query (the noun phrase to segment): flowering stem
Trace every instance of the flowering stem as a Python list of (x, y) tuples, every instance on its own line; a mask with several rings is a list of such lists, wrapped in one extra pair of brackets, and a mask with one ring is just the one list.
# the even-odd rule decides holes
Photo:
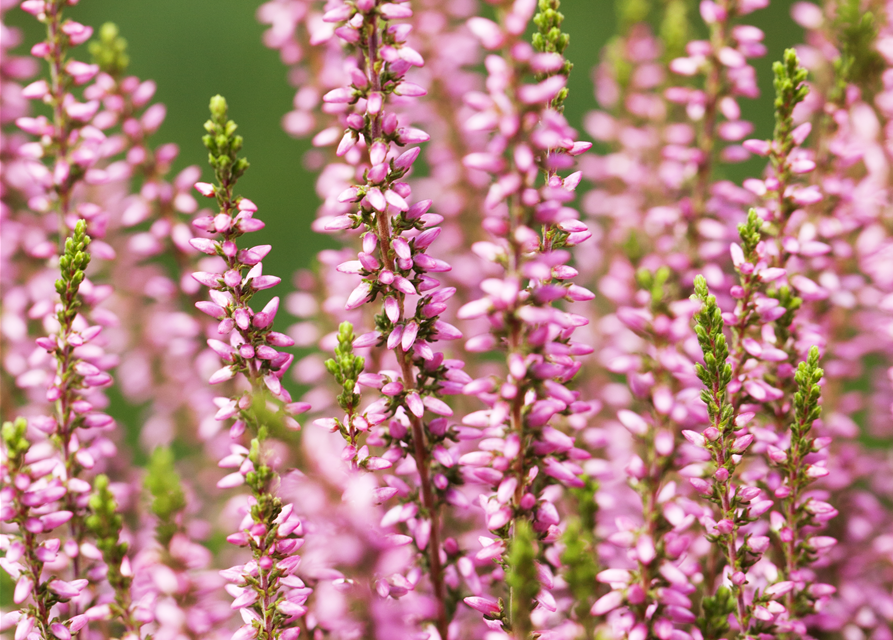
[(745, 579), (743, 574), (736, 578), (742, 567), (736, 546), (740, 517), (731, 495), (731, 479), (737, 465), (732, 458), (736, 439), (733, 429), (735, 422), (735, 409), (727, 399), (727, 387), (732, 378), (733, 373), (731, 365), (727, 363), (729, 352), (722, 329), (723, 323), (721, 313), (714, 296), (710, 295), (703, 276), (697, 276), (694, 281), (695, 295), (704, 305), (697, 315), (696, 333), (704, 355), (704, 365), (696, 364), (696, 373), (707, 388), (702, 394), (702, 398), (707, 405), (710, 427), (715, 431), (705, 441), (713, 457), (717, 469), (716, 480), (711, 490), (712, 501), (718, 501), (722, 518), (713, 537), (722, 544), (729, 567), (733, 574), (732, 583), (736, 601), (737, 617), (742, 633), (746, 634), (748, 630), (748, 612), (742, 587)]
[[(72, 439), (76, 429), (83, 425), (85, 419), (73, 411), (74, 403), (81, 399), (81, 391), (85, 386), (85, 375), (100, 375), (99, 369), (75, 357), (72, 343), (74, 339), (73, 324), (81, 304), (78, 294), (79, 287), (85, 277), (85, 271), (90, 261), (90, 254), (85, 250), (91, 239), (86, 234), (86, 222), (79, 219), (71, 236), (65, 240), (63, 254), (60, 258), (61, 278), (56, 281), (56, 290), (61, 299), (62, 309), (56, 314), (61, 328), (54, 343), (57, 368), (56, 376), (59, 382), (50, 389), (49, 395), (55, 396), (56, 436), (60, 442), (67, 478), (76, 478), (82, 468), (72, 450)], [(75, 515), (69, 523), (72, 538), (80, 545), (85, 533), (84, 524), (73, 492), (68, 492), (65, 497), (65, 508)], [(76, 579), (80, 574), (79, 554), (72, 559), (73, 574)]]
[[(422, 505), (431, 522), (431, 532), (428, 548), (429, 576), (437, 605), (437, 625), (441, 638), (447, 638), (448, 630), (448, 622), (446, 608), (446, 593), (440, 556), (440, 527), (439, 508), (434, 496), (430, 474), (429, 449), (421, 418), (408, 411), (412, 429), (413, 453), (420, 478)], [(377, 236), (381, 246), (380, 254), (386, 269), (394, 273), (400, 272), (394, 262), (394, 253), (391, 247), (392, 232), (389, 215), (376, 215)], [(396, 348), (395, 352), (400, 366), (404, 387), (407, 393), (413, 393), (416, 389), (416, 377), (409, 354), (401, 348)], [(377, 33), (374, 16), (368, 50), (370, 74), (374, 91), (380, 91), (380, 79), (378, 73), (373, 72), (375, 62), (376, 48), (375, 41)], [(403, 322), (405, 294), (397, 291), (396, 296), (399, 311), (398, 322)], [(381, 135), (381, 119), (379, 115), (371, 120), (372, 134), (375, 139)]]
[[(52, 595), (41, 581), (44, 563), (37, 556), (38, 543), (36, 534), (25, 524), (30, 517), (30, 508), (23, 503), (24, 492), (18, 489), (19, 483), (15, 481), (19, 476), (31, 480), (25, 470), (25, 457), (32, 445), (26, 436), (27, 423), (24, 418), (19, 418), (14, 422), (5, 422), (2, 427), (2, 438), (4, 461), (2, 478), (5, 485), (13, 489), (14, 493), (10, 501), (13, 512), (10, 517), (3, 519), (16, 524), (21, 536), (21, 548), (25, 570), (18, 578), (13, 599), (19, 605), (29, 595), (23, 591), (27, 588), (36, 606), (31, 606), (31, 613), (43, 637), (50, 637), (50, 610), (53, 606)], [(11, 554), (7, 551), (7, 560)]]
[[(798, 389), (793, 398), (793, 411), (794, 417), (791, 427), (790, 446), (783, 456), (776, 451), (772, 451), (780, 461), (786, 476), (784, 489), (787, 493), (783, 500), (786, 528), (782, 533), (782, 546), (784, 553), (783, 580), (796, 582), (797, 573), (803, 565), (814, 559), (814, 548), (809, 543), (809, 534), (804, 534), (803, 527), (817, 524), (801, 502), (802, 492), (808, 484), (828, 473), (825, 468), (805, 463), (804, 457), (828, 445), (827, 438), (820, 439), (808, 437), (814, 421), (820, 418), (822, 409), (819, 403), (821, 392), (819, 384), (824, 374), (819, 366), (819, 349), (813, 345), (806, 361), (800, 363), (795, 378)], [(785, 595), (790, 616), (798, 616), (799, 612), (795, 607), (797, 593), (793, 588)]]
[[(300, 521), (292, 516), (293, 504), (285, 505), (275, 493), (279, 477), (267, 463), (262, 447), (273, 425), (273, 420), (298, 428), (286, 413), (299, 411), (279, 380), (290, 364), (293, 356), (276, 351), (275, 346), (292, 346), (292, 339), (271, 330), (280, 299), (274, 298), (258, 313), (247, 305), (256, 291), (276, 286), (280, 278), (262, 275), (262, 259), (270, 249), (266, 246), (240, 250), (235, 242), (244, 234), (262, 229), (264, 224), (253, 216), (257, 208), (251, 201), (234, 195), (234, 185), (248, 167), (248, 161), (238, 156), (244, 142), (235, 132), (238, 126), (228, 118), (226, 100), (216, 95), (210, 102), (211, 118), (205, 125), (204, 145), (208, 148), (218, 184), (196, 183), (196, 188), (206, 197), (215, 197), (221, 211), (215, 217), (200, 218), (193, 223), (200, 229), (220, 233), (221, 239), (194, 238), (190, 243), (201, 252), (222, 257), (226, 265), (225, 274), (195, 273), (193, 277), (210, 288), (213, 302), (199, 302), (198, 308), (220, 320), (218, 334), (231, 336), (229, 345), (213, 339), (207, 343), (227, 364), (211, 377), (210, 383), (224, 382), (240, 372), (248, 381), (251, 390), (229, 400), (217, 415), (218, 420), (239, 416), (230, 433), (235, 439), (248, 429), (253, 436), (249, 449), (237, 448), (219, 464), (238, 467), (238, 472), (222, 478), (217, 487), (226, 488), (247, 484), (251, 491), (250, 526), (228, 537), (229, 542), (252, 549), (252, 563), (230, 570), (229, 575), (239, 593), (232, 607), (242, 610), (245, 623), (236, 633), (234, 639), (293, 640), (300, 633), (296, 621), (306, 610), (303, 605), (310, 593), (301, 586), (300, 593), (284, 592), (284, 579), (296, 570), (298, 556), (291, 555), (299, 546)], [(264, 408), (270, 394), (287, 404), (274, 414)]]

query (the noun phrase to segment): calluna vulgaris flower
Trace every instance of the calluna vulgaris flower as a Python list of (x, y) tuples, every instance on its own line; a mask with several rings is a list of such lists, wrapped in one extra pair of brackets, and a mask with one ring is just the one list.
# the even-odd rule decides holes
[(320, 203), (310, 229), (338, 240), (293, 274), (294, 290), (271, 297), (281, 278), (263, 272), (265, 256), (290, 246), (244, 242), (266, 225), (235, 186), (249, 165), (223, 97), (213, 97), (203, 139), (215, 179), (204, 183), (196, 166), (169, 177), (179, 148), (151, 140), (167, 111), (152, 100), (158, 82), (129, 76), (126, 43), (115, 25), (85, 26), (64, 15), (77, 0), (3, 0), (0, 15), (19, 8), (46, 28), (46, 39), (32, 43), (3, 22), (0, 51), (2, 433), (0, 437), (0, 566), (4, 574), (0, 630), (19, 640), (389, 638), (520, 640), (811, 638), (893, 640), (893, 196), (893, 6), (878, 0), (796, 1), (789, 10), (805, 36), (773, 63), (774, 132), (761, 140), (741, 110), (760, 93), (754, 61), (772, 44), (750, 20), (769, 0), (618, 2), (617, 29), (592, 73), (596, 99), (580, 124), (563, 110), (589, 98), (567, 90), (575, 52), (558, 0), (266, 0), (257, 8), (265, 45), (278, 51), (296, 95), (283, 132), (312, 141), (303, 167), (315, 173)]

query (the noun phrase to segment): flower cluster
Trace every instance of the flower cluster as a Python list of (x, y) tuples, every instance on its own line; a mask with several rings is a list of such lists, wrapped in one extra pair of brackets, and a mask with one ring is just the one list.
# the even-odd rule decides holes
[[(237, 241), (242, 235), (263, 229), (264, 223), (253, 215), (258, 209), (251, 201), (234, 194), (235, 184), (248, 167), (248, 161), (238, 155), (243, 143), (227, 113), (226, 101), (219, 95), (210, 100), (211, 119), (204, 125), (207, 133), (203, 138), (218, 184), (199, 182), (194, 186), (204, 196), (216, 199), (220, 213), (196, 219), (192, 224), (199, 230), (216, 235), (211, 238), (196, 237), (189, 242), (201, 252), (221, 258), (221, 273), (195, 272), (192, 277), (210, 290), (212, 300), (195, 303), (201, 311), (219, 320), (217, 335), (229, 338), (229, 344), (212, 338), (207, 343), (226, 364), (209, 378), (210, 384), (220, 384), (241, 374), (250, 387), (228, 398), (220, 398), (217, 421), (236, 417), (229, 436), (236, 441), (247, 431), (253, 436), (249, 448), (234, 444), (229, 455), (220, 460), (220, 467), (239, 469), (218, 481), (218, 488), (233, 488), (246, 483), (252, 492), (239, 531), (227, 537), (229, 543), (252, 550), (250, 560), (221, 573), (231, 583), (226, 590), (235, 598), (231, 607), (240, 611), (244, 624), (234, 637), (293, 640), (301, 632), (296, 622), (306, 611), (303, 605), (310, 591), (295, 573), (300, 562), (302, 523), (293, 513), (293, 505), (284, 503), (276, 494), (277, 476), (271, 465), (268, 438), (274, 428), (299, 428), (291, 415), (307, 408), (291, 402), (280, 381), (294, 357), (275, 348), (294, 344), (286, 335), (271, 330), (278, 310), (279, 299), (275, 297), (256, 313), (248, 305), (255, 293), (278, 285), (280, 278), (262, 274), (262, 260), (270, 250), (270, 245), (239, 249)], [(280, 403), (274, 412), (267, 408), (267, 391)]]
[[(262, 267), (269, 253), (274, 221), (236, 190), (249, 165), (223, 97), (213, 97), (203, 139), (215, 180), (203, 182), (197, 166), (169, 176), (179, 148), (151, 140), (167, 114), (153, 99), (157, 83), (129, 75), (127, 43), (112, 23), (93, 29), (64, 15), (75, 0), (0, 2), (3, 18), (14, 4), (45, 27), (47, 36), (19, 58), (20, 32), (2, 26), (0, 145), (3, 427), (0, 436), (0, 560), (4, 594), (0, 628), (17, 639), (269, 640), (379, 638), (522, 640), (701, 640), (812, 637), (893, 640), (893, 468), (890, 461), (893, 358), (893, 22), (881, 0), (793, 3), (791, 14), (806, 36), (773, 64), (775, 130), (761, 139), (741, 110), (760, 93), (753, 61), (769, 51), (763, 31), (745, 22), (768, 0), (702, 0), (696, 13), (682, 0), (620, 2), (615, 33), (593, 73), (597, 106), (577, 125), (574, 114), (587, 97), (569, 89), (575, 49), (558, 0), (268, 0), (257, 8), (265, 45), (278, 51), (297, 94), (281, 125), (289, 136), (311, 138), (304, 168), (317, 172), (318, 210), (309, 228), (336, 241), (294, 275), (292, 292)], [(280, 329), (286, 312), (299, 321)], [(82, 44), (93, 61), (76, 59)]]

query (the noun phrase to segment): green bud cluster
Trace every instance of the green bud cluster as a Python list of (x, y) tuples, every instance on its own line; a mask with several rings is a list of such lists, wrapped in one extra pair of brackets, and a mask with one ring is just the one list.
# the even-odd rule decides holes
[(688, 15), (689, 9), (689, 3), (685, 0), (668, 0), (665, 5), (664, 16), (659, 28), (659, 35), (664, 44), (664, 59), (668, 61), (681, 56), (685, 55), (685, 46), (692, 38), (691, 26)]
[(352, 415), (359, 405), (361, 399), (359, 394), (355, 392), (358, 376), (362, 373), (365, 362), (364, 357), (353, 355), (353, 342), (355, 338), (351, 322), (342, 322), (339, 327), (338, 343), (335, 349), (335, 358), (326, 361), (325, 366), (329, 373), (334, 376), (338, 385), (342, 387), (342, 391), (337, 398), (338, 404), (345, 413)]
[[(249, 452), (248, 459), (254, 467), (254, 471), (249, 471), (246, 475), (246, 484), (253, 489), (259, 500), (262, 498), (272, 498), (269, 492), (269, 484), (277, 477), (273, 470), (265, 463), (261, 446), (261, 442), (265, 439), (266, 433), (264, 432), (257, 437), (252, 439), (249, 448)], [(259, 508), (258, 513), (262, 512), (264, 508)], [(263, 518), (256, 521), (263, 522)], [(260, 507), (260, 501), (257, 506)]]
[(739, 224), (737, 228), (742, 245), (742, 248), (746, 261), (752, 264), (756, 264), (759, 259), (756, 252), (757, 246), (762, 238), (762, 221), (757, 214), (755, 209), (751, 208), (748, 212), (747, 222)]
[(733, 408), (731, 404), (725, 401), (727, 387), (732, 378), (732, 366), (726, 362), (729, 355), (729, 351), (723, 329), (723, 321), (721, 311), (716, 302), (716, 298), (709, 293), (706, 281), (703, 276), (699, 275), (694, 279), (695, 298), (701, 301), (702, 307), (695, 316), (696, 322), (695, 330), (705, 363), (695, 365), (697, 375), (706, 388), (700, 395), (708, 408), (708, 413), (711, 424), (723, 434), (732, 429)]
[(796, 296), (793, 290), (789, 286), (785, 285), (766, 294), (770, 297), (779, 300), (779, 305), (785, 309), (785, 313), (775, 321), (776, 335), (779, 344), (785, 345), (791, 336), (791, 327), (797, 312), (803, 303), (802, 298)]
[(63, 327), (69, 327), (73, 321), (81, 304), (77, 296), (79, 288), (85, 277), (85, 271), (90, 261), (90, 254), (85, 250), (91, 239), (86, 234), (86, 223), (83, 219), (76, 223), (72, 236), (66, 239), (63, 253), (59, 262), (61, 277), (56, 280), (55, 287), (56, 291), (62, 299), (63, 307), (57, 314), (58, 320)]
[(877, 48), (878, 26), (877, 17), (874, 11), (864, 9), (863, 3), (858, 0), (844, 0), (837, 5), (837, 15), (833, 25), (838, 38), (841, 55), (835, 62), (835, 75), (837, 79), (835, 94), (831, 96), (835, 102), (842, 103), (845, 97), (846, 86), (851, 83), (860, 87), (865, 93), (865, 97), (870, 99), (881, 85), (880, 77), (887, 65)]
[(511, 591), (510, 627), (514, 632), (514, 638), (527, 639), (531, 630), (530, 616), (534, 600), (540, 590), (535, 561), (537, 556), (535, 545), (536, 537), (529, 522), (524, 518), (515, 519), (513, 535), (506, 556), (505, 582)]
[(823, 369), (818, 366), (820, 358), (818, 348), (814, 345), (810, 350), (806, 361), (799, 364), (795, 379), (798, 389), (793, 398), (793, 404), (795, 419), (792, 429), (795, 438), (801, 439), (805, 437), (812, 425), (821, 415), (821, 408), (818, 404), (821, 394), (819, 383), (824, 375)]
[(809, 89), (805, 83), (808, 73), (806, 69), (801, 66), (797, 55), (794, 49), (786, 49), (782, 61), (777, 61), (773, 64), (774, 84), (776, 95), (774, 104), (775, 110), (774, 150), (771, 158), (776, 169), (780, 171), (794, 145), (792, 133), (794, 127), (793, 120), (793, 112), (796, 105), (803, 101), (808, 93)]
[(649, 292), (651, 299), (651, 305), (652, 311), (658, 311), (663, 309), (663, 302), (666, 300), (671, 300), (675, 299), (674, 292), (670, 290), (671, 277), (672, 273), (668, 266), (663, 265), (653, 272), (644, 268), (640, 268), (636, 273), (636, 278), (637, 282), (641, 288)]
[(101, 551), (108, 570), (107, 578), (116, 595), (115, 603), (111, 603), (114, 616), (122, 620), (131, 629), (134, 625), (130, 610), (131, 601), (130, 596), (131, 575), (124, 575), (122, 568), (129, 547), (128, 543), (119, 541), (123, 523), (121, 515), (117, 512), (118, 506), (109, 486), (109, 478), (101, 473), (93, 480), (94, 492), (88, 500), (89, 514), (84, 521), (87, 528), (95, 537), (96, 545)]
[[(9, 460), (21, 462), (25, 454), (29, 449), (31, 444), (26, 436), (27, 426), (27, 421), (23, 418), (19, 417), (13, 422), (4, 422), (0, 431), (0, 435)], [(13, 464), (14, 468), (18, 468), (19, 464)]]
[[(539, 0), (537, 12), (532, 20), (537, 28), (537, 32), (533, 34), (532, 43), (535, 49), (540, 52), (556, 53), (563, 56), (570, 39), (570, 35), (562, 31), (561, 26), (565, 16), (559, 10), (560, 0)], [(552, 101), (552, 107), (559, 111), (563, 111), (563, 104), (569, 94), (566, 86)], [(569, 75), (573, 66), (571, 62), (565, 60), (562, 69), (550, 75)]]
[(127, 41), (119, 35), (119, 29), (117, 25), (111, 22), (105, 22), (99, 30), (99, 39), (91, 41), (88, 46), (91, 55), (95, 64), (99, 65), (102, 71), (114, 77), (119, 76), (125, 72), (130, 62), (129, 56), (126, 52)]
[[(823, 369), (819, 367), (820, 356), (818, 347), (812, 346), (806, 361), (800, 362), (794, 378), (798, 389), (793, 395), (793, 421), (791, 427), (791, 442), (788, 460), (783, 465), (787, 471), (789, 487), (793, 490), (790, 500), (795, 500), (801, 490), (815, 480), (806, 474), (806, 465), (801, 462), (803, 458), (814, 450), (814, 439), (809, 436), (814, 422), (821, 417), (822, 408), (819, 404), (821, 396), (820, 382), (824, 374)], [(801, 509), (798, 515), (803, 521), (803, 525), (813, 524), (811, 516)], [(803, 505), (791, 505), (796, 508)]]
[[(224, 191), (228, 191), (244, 173), (249, 165), (247, 159), (238, 157), (238, 153), (243, 147), (243, 137), (235, 134), (237, 125), (227, 117), (227, 104), (225, 98), (217, 94), (210, 101), (211, 118), (203, 126), (208, 133), (201, 138), (209, 153), (209, 164), (214, 168), (216, 177)], [(226, 201), (218, 188), (217, 198), (222, 210), (226, 205)]]
[(734, 594), (727, 586), (720, 586), (714, 595), (704, 597), (701, 604), (702, 611), (696, 622), (696, 626), (701, 632), (704, 638), (721, 638), (730, 630), (729, 617), (736, 611), (736, 599)]
[(151, 510), (158, 520), (156, 527), (156, 539), (162, 546), (166, 547), (174, 535), (181, 529), (181, 525), (178, 521), (178, 516), (186, 508), (186, 499), (181, 484), (181, 480), (175, 469), (174, 462), (174, 455), (168, 447), (158, 447), (152, 453), (147, 468), (147, 474), (144, 481), (144, 485), (152, 497)]
[(564, 551), (561, 556), (561, 562), (564, 569), (563, 576), (575, 603), (574, 610), (579, 620), (584, 622), (588, 620), (591, 606), (594, 601), (597, 584), (596, 579), (598, 568), (595, 561), (595, 553), (591, 529), (586, 529), (581, 517), (573, 517), (568, 520), (567, 526), (562, 538), (564, 545)]

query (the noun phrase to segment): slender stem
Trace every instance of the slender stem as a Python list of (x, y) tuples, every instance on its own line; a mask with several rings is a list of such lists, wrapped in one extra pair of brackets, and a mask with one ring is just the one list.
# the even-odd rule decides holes
[[(723, 88), (723, 64), (714, 56), (710, 56), (710, 68), (705, 87), (706, 98), (704, 108), (703, 123), (697, 145), (702, 156), (698, 159), (695, 186), (692, 198), (692, 220), (697, 221), (704, 215), (712, 170), (716, 133), (718, 104)], [(711, 46), (714, 51), (718, 51), (728, 42), (727, 19), (718, 21), (710, 31)], [(724, 3), (726, 11), (730, 9), (728, 3)]]
[[(446, 608), (446, 593), (440, 555), (440, 520), (431, 480), (429, 465), (429, 454), (422, 420), (409, 413), (412, 430), (414, 458), (420, 478), (422, 505), (431, 521), (431, 530), (428, 546), (428, 557), (432, 587), (437, 605), (437, 628), (442, 639), (446, 640), (448, 636), (448, 622)], [(376, 69), (378, 58), (378, 18), (373, 15), (370, 19), (366, 50), (367, 74), (374, 92), (381, 92), (381, 79)], [(387, 269), (393, 272), (397, 272), (391, 253), (391, 226), (387, 212), (376, 213), (377, 235), (380, 243), (382, 260)], [(416, 390), (416, 378), (410, 358), (399, 346), (395, 351), (402, 373), (404, 388), (409, 392)], [(382, 135), (382, 116), (380, 112), (371, 119), (370, 128), (373, 142)], [(404, 295), (398, 292), (399, 312), (399, 322), (404, 318)]]
[[(723, 518), (735, 523), (735, 513), (731, 506), (730, 487), (730, 477), (720, 483), (720, 498)], [(737, 617), (742, 633), (747, 633), (747, 609), (743, 590), (740, 586), (734, 585), (733, 589), (736, 595)], [(726, 556), (731, 570), (735, 572), (738, 562), (736, 544), (737, 526), (735, 526), (730, 534), (723, 534), (726, 538)], [(713, 400), (717, 407), (723, 407), (725, 392), (718, 380), (714, 380), (711, 391)], [(716, 468), (722, 468), (727, 461), (726, 442), (727, 435), (722, 435), (723, 443), (717, 453)], [(717, 410), (713, 425), (719, 431), (721, 427), (721, 413)], [(715, 341), (713, 341), (715, 350)]]
[[(442, 639), (446, 640), (448, 631), (448, 623), (446, 611), (446, 597), (442, 566), (440, 559), (440, 525), (438, 507), (435, 501), (429, 470), (429, 456), (423, 424), (420, 418), (408, 413), (412, 428), (415, 461), (420, 477), (423, 507), (427, 511), (431, 521), (431, 532), (428, 545), (431, 582), (438, 608), (437, 621), (438, 630)], [(388, 270), (396, 271), (390, 249), (391, 230), (388, 216), (385, 212), (376, 215), (377, 228), (383, 262)], [(404, 387), (409, 393), (416, 389), (414, 368), (407, 354), (398, 346), (395, 350), (402, 374)], [(398, 294), (400, 320), (404, 318), (403, 294)]]

